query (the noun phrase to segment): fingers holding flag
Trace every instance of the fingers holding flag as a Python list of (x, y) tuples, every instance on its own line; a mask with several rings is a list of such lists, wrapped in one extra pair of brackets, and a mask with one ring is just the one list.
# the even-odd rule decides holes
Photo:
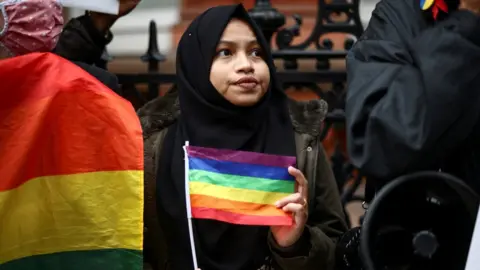
[(296, 191), (302, 195), (302, 197), (307, 198), (308, 190), (308, 181), (300, 170), (291, 166), (288, 169), (289, 173), (296, 179)]
[(297, 193), (292, 194), (280, 200), (276, 203), (276, 206), (286, 212), (296, 213), (301, 211), (304, 207), (304, 200), (301, 194), (297, 192)]
[(289, 167), (288, 170), (291, 175), (296, 178), (296, 193), (289, 195), (282, 199), (276, 202), (275, 206), (286, 212), (293, 213), (294, 223), (292, 226), (272, 226), (271, 229), (273, 235), (276, 241), (280, 246), (287, 247), (298, 241), (303, 233), (308, 216), (308, 205), (307, 201), (308, 187), (308, 183), (305, 177), (301, 171), (293, 167)]
[(307, 198), (308, 190), (308, 183), (305, 177), (301, 171), (293, 167), (289, 167), (288, 170), (291, 175), (295, 177), (296, 181), (296, 193), (290, 195), (280, 200), (275, 204), (278, 208), (282, 208), (286, 212), (291, 212), (296, 216), (300, 215), (306, 217), (308, 212), (307, 210), (308, 208)]

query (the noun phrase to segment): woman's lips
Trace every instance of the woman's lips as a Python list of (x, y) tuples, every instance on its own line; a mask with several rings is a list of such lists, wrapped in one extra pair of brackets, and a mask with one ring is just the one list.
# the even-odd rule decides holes
[(251, 77), (243, 77), (235, 82), (235, 86), (236, 85), (246, 90), (251, 90), (255, 88), (259, 83), (255, 78)]
[(245, 82), (247, 83), (243, 83), (235, 84), (247, 90), (251, 90), (255, 88), (256, 87), (258, 83), (252, 83), (254, 82), (249, 83)]

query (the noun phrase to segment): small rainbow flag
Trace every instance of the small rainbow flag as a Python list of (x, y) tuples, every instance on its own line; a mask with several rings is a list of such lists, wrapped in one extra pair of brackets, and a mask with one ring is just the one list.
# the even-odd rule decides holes
[(435, 20), (436, 20), (440, 11), (443, 11), (444, 13), (448, 13), (448, 6), (445, 1), (446, 0), (421, 0), (420, 2), (420, 6), (424, 11), (430, 9), (431, 7), (432, 11), (432, 15)]
[(296, 165), (296, 157), (270, 155), (250, 152), (217, 149), (189, 146), (185, 146), (187, 156), (185, 160), (186, 174), (186, 179), (188, 183), (191, 212), (193, 218), (217, 220), (234, 224), (271, 226), (278, 225), (293, 225), (292, 216), (274, 206), (275, 202), (293, 193), (295, 189), (295, 180), (288, 172), (288, 167)]
[(142, 246), (143, 231), (143, 143), (141, 126), (132, 105), (77, 66), (66, 60), (50, 53), (36, 53), (0, 61), (0, 72), (2, 79), (0, 88), (0, 270), (97, 270), (118, 269), (143, 270)]

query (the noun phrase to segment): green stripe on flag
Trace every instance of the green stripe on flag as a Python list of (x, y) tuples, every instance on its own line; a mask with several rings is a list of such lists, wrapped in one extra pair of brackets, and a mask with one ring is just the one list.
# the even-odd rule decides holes
[(198, 182), (207, 183), (220, 186), (246, 189), (270, 192), (285, 193), (290, 194), (294, 192), (295, 181), (280, 180), (276, 180), (243, 176), (224, 174), (217, 173), (200, 170), (189, 170), (189, 180), (193, 182)]
[(104, 250), (78, 251), (68, 252), (63, 252), (51, 254), (39, 255), (23, 258), (8, 262), (0, 265), (0, 270), (143, 270), (143, 262), (142, 251), (121, 249), (106, 249)]

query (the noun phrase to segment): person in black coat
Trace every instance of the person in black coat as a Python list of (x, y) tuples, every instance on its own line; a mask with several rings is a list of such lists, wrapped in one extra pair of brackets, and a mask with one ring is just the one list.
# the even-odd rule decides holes
[[(0, 2), (3, 12), (0, 16), (0, 30), (2, 34), (0, 38), (0, 59), (8, 58), (35, 52), (46, 52), (51, 51), (71, 61), (89, 73), (114, 91), (118, 93), (120, 89), (116, 76), (100, 68), (94, 66), (93, 64), (99, 61), (106, 45), (112, 40), (113, 36), (109, 30), (118, 18), (127, 14), (137, 6), (140, 1), (134, 0), (120, 0), (119, 15), (113, 15), (94, 12), (88, 12), (83, 16), (71, 20), (61, 32), (64, 22), (61, 5), (53, 0), (47, 1), (19, 3), (15, 2)], [(24, 17), (28, 17), (30, 21), (29, 25), (24, 23)], [(22, 9), (22, 13), (18, 13), (17, 9)], [(41, 18), (48, 18), (47, 21)]]
[(88, 12), (84, 15), (70, 20), (65, 27), (53, 52), (58, 55), (63, 57), (71, 61), (83, 69), (117, 93), (120, 93), (120, 88), (117, 77), (113, 74), (105, 70), (94, 65), (100, 58), (105, 48), (111, 41), (113, 36), (108, 29), (99, 29), (96, 25), (95, 20), (99, 20)]
[(88, 11), (83, 15), (79, 17), (71, 19), (66, 25), (53, 52), (58, 55), (63, 57), (75, 63), (114, 91), (120, 94), (120, 88), (117, 77), (113, 74), (98, 67), (94, 66), (100, 59), (105, 47), (114, 39), (110, 29), (119, 18), (128, 14), (138, 5), (140, 1), (132, 0), (120, 0), (120, 9), (118, 15), (113, 15)]
[(376, 7), (366, 30), (347, 56), (348, 86), (346, 106), (348, 149), (352, 161), (368, 178), (367, 199), (371, 199), (375, 191), (395, 177), (420, 170), (440, 170), (454, 175), (464, 180), (476, 191), (480, 192), (480, 75), (480, 0), (443, 0), (435, 0), (431, 6), (420, 6), (425, 1), (413, 0), (381, 0)]

